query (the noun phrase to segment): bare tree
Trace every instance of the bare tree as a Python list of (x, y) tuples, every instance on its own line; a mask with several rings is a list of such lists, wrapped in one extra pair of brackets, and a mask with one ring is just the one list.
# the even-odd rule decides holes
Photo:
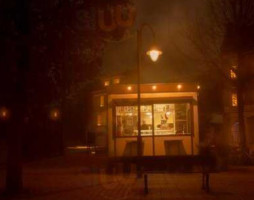
[[(205, 66), (216, 71), (221, 78), (237, 91), (237, 109), (239, 125), (240, 143), (242, 152), (247, 152), (246, 141), (246, 135), (244, 113), (245, 102), (244, 101), (244, 94), (246, 90), (246, 86), (252, 78), (253, 76), (249, 70), (249, 66), (247, 60), (254, 49), (252, 35), (254, 28), (254, 0), (204, 0), (198, 2), (198, 5), (193, 13), (189, 13), (192, 17), (193, 20), (185, 27), (185, 34), (187, 40), (191, 45), (193, 51), (190, 57), (194, 57)], [(226, 54), (231, 56), (231, 63), (226, 63), (224, 58)], [(230, 76), (230, 70), (235, 74), (235, 78), (233, 80)]]
[[(125, 20), (121, 16), (118, 8), (118, 22), (125, 26), (121, 29), (120, 33), (111, 32), (106, 34), (98, 31), (97, 22), (97, 9), (117, 4), (117, 6), (128, 4), (128, 0), (89, 1), (83, 0), (78, 1), (64, 0), (47, 1), (43, 0), (10, 0), (8, 1), (0, 1), (0, 32), (1, 36), (0, 41), (1, 45), (0, 50), (2, 54), (0, 56), (1, 71), (4, 75), (0, 83), (2, 94), (0, 100), (5, 105), (7, 104), (11, 111), (10, 126), (7, 136), (8, 144), (6, 187), (7, 194), (15, 194), (23, 191), (22, 166), (22, 157), (23, 137), (27, 131), (27, 127), (30, 119), (34, 116), (41, 115), (48, 112), (47, 110), (52, 104), (62, 108), (61, 112), (62, 134), (62, 141), (63, 138), (67, 113), (70, 108), (71, 103), (78, 99), (77, 94), (85, 91), (89, 91), (93, 82), (97, 77), (101, 71), (101, 60), (105, 41), (105, 37), (113, 39), (115, 38), (120, 39), (125, 31), (127, 25)], [(61, 150), (63, 151), (64, 147), (63, 144)], [(37, 110), (42, 111), (38, 114)]]

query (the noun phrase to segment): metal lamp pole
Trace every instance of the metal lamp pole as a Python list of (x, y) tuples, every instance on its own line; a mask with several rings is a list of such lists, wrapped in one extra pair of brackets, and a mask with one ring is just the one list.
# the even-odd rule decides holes
[[(140, 87), (141, 83), (141, 64), (142, 46), (142, 40), (143, 40), (142, 36), (144, 28), (149, 28), (152, 33), (153, 37), (153, 41), (155, 41), (155, 33), (152, 27), (148, 24), (143, 24), (138, 28), (137, 33), (137, 93), (138, 115), (138, 122), (137, 129), (138, 127), (137, 146), (137, 153), (138, 157), (142, 157), (142, 145), (141, 126), (141, 91)], [(137, 172), (138, 177), (141, 177), (141, 172), (140, 165), (138, 165)], [(152, 50), (155, 51), (152, 53), (156, 53), (157, 52), (159, 56), (162, 53), (156, 50)], [(156, 58), (156, 60), (152, 59), (154, 61), (158, 60)], [(158, 56), (157, 57), (158, 59)]]

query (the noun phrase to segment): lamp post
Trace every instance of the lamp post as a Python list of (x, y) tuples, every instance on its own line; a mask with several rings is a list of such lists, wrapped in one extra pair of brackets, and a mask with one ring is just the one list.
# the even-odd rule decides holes
[[(153, 42), (155, 42), (155, 33), (153, 29), (150, 25), (145, 23), (146, 24), (142, 24), (137, 30), (137, 94), (138, 114), (138, 122), (137, 129), (138, 127), (137, 146), (137, 153), (138, 157), (141, 157), (142, 155), (142, 146), (141, 127), (141, 91), (140, 87), (141, 83), (141, 76), (140, 78), (141, 70), (141, 65), (142, 45), (142, 36), (144, 28), (148, 28), (152, 33), (153, 38)], [(163, 53), (154, 47), (152, 47), (147, 53), (148, 57), (149, 55), (150, 57), (153, 62), (156, 62), (161, 54)], [(142, 175), (140, 173), (140, 167), (138, 164), (138, 170), (137, 168), (138, 176)]]

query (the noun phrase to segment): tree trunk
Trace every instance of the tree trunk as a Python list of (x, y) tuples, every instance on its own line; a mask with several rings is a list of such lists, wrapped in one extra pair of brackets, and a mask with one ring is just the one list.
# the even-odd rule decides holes
[(28, 0), (16, 0), (13, 8), (16, 12), (14, 18), (16, 29), (18, 34), (16, 39), (12, 39), (16, 42), (16, 49), (18, 57), (16, 60), (16, 64), (17, 72), (15, 76), (16, 81), (11, 92), (11, 126), (8, 133), (8, 146), (7, 165), (6, 188), (6, 192), (9, 194), (13, 194), (21, 192), (23, 190), (22, 169), (22, 136), (25, 130), (24, 118), (26, 110), (27, 100), (26, 89), (26, 85), (27, 75), (29, 63), (29, 57), (28, 38), (29, 30), (28, 7)]
[(244, 109), (245, 105), (244, 104), (244, 89), (241, 83), (238, 83), (237, 88), (237, 93), (238, 111), (238, 117), (239, 125), (240, 143), (242, 152), (246, 152), (247, 148), (246, 147), (246, 131), (245, 124)]
[(22, 123), (18, 117), (19, 116), (15, 116), (16, 119), (12, 119), (11, 127), (10, 128), (8, 132), (7, 143), (8, 147), (7, 162), (7, 167), (6, 186), (6, 190), (7, 194), (14, 194), (18, 193), (23, 190), (22, 169), (22, 130), (23, 128)]

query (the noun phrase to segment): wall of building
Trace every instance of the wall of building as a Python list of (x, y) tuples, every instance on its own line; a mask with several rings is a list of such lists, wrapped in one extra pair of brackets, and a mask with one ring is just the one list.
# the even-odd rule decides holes
[[(165, 136), (155, 137), (155, 155), (165, 155), (165, 151), (164, 142), (170, 140), (179, 140), (183, 141), (184, 146), (184, 150), (185, 150), (187, 154), (194, 154), (198, 154), (199, 141), (198, 118), (198, 108), (196, 103), (194, 103), (193, 108), (193, 137), (193, 147), (191, 144), (191, 136), (175, 136), (177, 135), (169, 136)], [(109, 105), (108, 112), (108, 123), (107, 127), (108, 131), (108, 151), (110, 156), (120, 156), (124, 154), (124, 150), (127, 142), (134, 141), (138, 140), (135, 138), (117, 138), (115, 143), (113, 135), (112, 118), (113, 114), (112, 101), (119, 99), (136, 99), (138, 95), (134, 94), (113, 94), (109, 95), (107, 100)], [(145, 93), (140, 95), (142, 99), (166, 98), (170, 99), (171, 98), (191, 98), (197, 102), (197, 92), (177, 92), (171, 93), (167, 93)], [(144, 147), (144, 155), (153, 155), (152, 137), (142, 137), (145, 144)]]

